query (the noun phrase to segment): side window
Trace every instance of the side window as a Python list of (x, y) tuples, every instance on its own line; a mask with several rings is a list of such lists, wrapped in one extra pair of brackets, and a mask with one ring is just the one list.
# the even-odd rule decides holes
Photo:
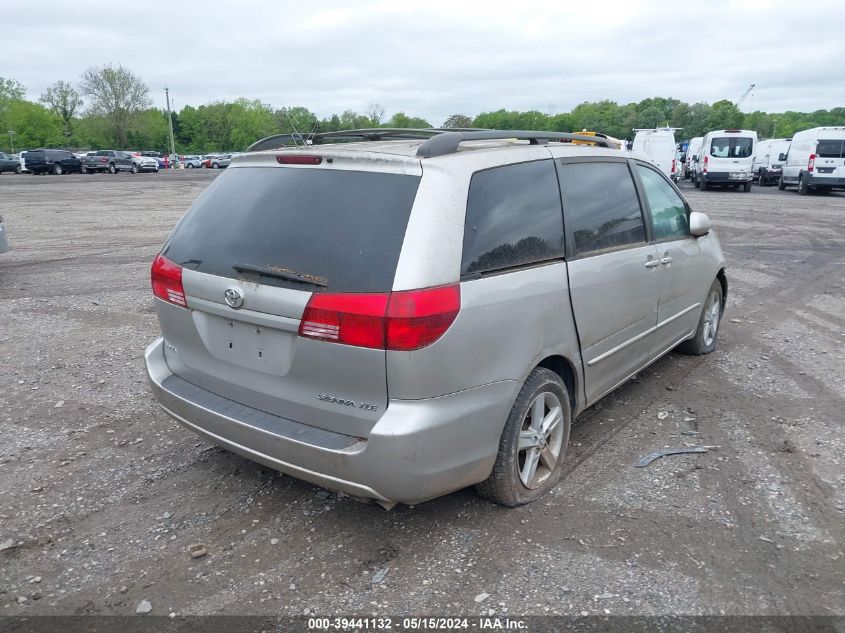
[(559, 172), (567, 230), (573, 235), (574, 255), (646, 242), (646, 236), (642, 213), (634, 184), (627, 164), (619, 162), (562, 163)]
[(473, 174), (469, 189), (464, 234), (461, 274), (487, 272), (562, 257), (564, 253), (562, 215), (559, 192), (553, 160), (544, 160), (498, 167)]
[(654, 239), (681, 238), (689, 235), (689, 225), (686, 211), (683, 201), (662, 175), (648, 167), (638, 164), (637, 169), (651, 213), (654, 231)]

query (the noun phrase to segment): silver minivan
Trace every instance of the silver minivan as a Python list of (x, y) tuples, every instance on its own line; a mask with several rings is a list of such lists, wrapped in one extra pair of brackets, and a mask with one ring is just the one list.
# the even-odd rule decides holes
[[(146, 348), (146, 365), (154, 394), (165, 411), (190, 430), (236, 453), (304, 480), (390, 507), (396, 503), (414, 504), (473, 484), (484, 497), (508, 506), (532, 502), (560, 480), (572, 418), (674, 347), (696, 355), (714, 351), (727, 291), (724, 258), (706, 215), (693, 211), (676, 188), (649, 160), (603, 147), (604, 139), (555, 132), (441, 131), (418, 132), (379, 130), (347, 133), (364, 141), (331, 143), (339, 133), (320, 135), (307, 145), (249, 152), (240, 156), (198, 198), (174, 230), (152, 265), (152, 285), (163, 336)], [(274, 147), (273, 138), (254, 147)]]

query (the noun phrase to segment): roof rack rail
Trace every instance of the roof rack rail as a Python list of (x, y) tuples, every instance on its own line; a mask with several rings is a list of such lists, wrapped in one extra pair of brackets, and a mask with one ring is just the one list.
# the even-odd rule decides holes
[(419, 146), (416, 156), (420, 158), (430, 158), (455, 153), (462, 142), (481, 140), (504, 140), (509, 139), (526, 140), (535, 145), (552, 141), (568, 142), (573, 141), (582, 141), (610, 149), (616, 149), (608, 139), (597, 136), (548, 131), (523, 131), (501, 130), (466, 131), (453, 131), (449, 130), (427, 140)]
[(393, 140), (426, 140), (435, 135), (451, 132), (466, 132), (483, 131), (482, 128), (365, 128), (359, 129), (324, 132), (306, 135), (297, 133), (273, 135), (259, 140), (248, 147), (246, 151), (250, 152), (277, 149), (290, 145), (320, 144), (345, 139), (357, 139), (366, 141)]

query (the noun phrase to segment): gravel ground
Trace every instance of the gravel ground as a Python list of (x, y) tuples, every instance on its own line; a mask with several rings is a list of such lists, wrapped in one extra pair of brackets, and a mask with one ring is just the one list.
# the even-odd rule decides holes
[[(208, 444), (174, 423), (155, 406), (146, 383), (141, 352), (158, 333), (148, 281), (149, 263), (179, 216), (216, 173), (199, 171), (142, 175), (0, 176), (0, 207), (12, 248), (0, 260), (0, 615), (133, 614), (147, 600), (152, 614), (500, 614), (721, 614), (816, 615), (845, 613), (845, 476), (842, 429), (845, 406), (845, 242), (841, 233), (845, 194), (805, 196), (756, 187), (751, 193), (685, 190), (694, 208), (711, 215), (729, 261), (728, 307), (717, 353), (699, 358), (670, 354), (581, 416), (574, 426), (567, 477), (546, 500), (510, 511), (487, 503), (468, 490), (410, 508), (385, 511), (289, 478)], [(640, 457), (660, 447), (717, 444), (716, 452), (663, 458), (640, 470), (632, 467)], [(188, 547), (201, 543), (207, 554), (192, 559)]]

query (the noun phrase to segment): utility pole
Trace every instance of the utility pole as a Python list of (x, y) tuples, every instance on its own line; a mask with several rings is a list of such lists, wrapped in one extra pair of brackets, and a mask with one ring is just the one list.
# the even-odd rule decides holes
[(172, 119), (170, 107), (169, 94), (169, 89), (165, 87), (167, 110), (169, 129), (170, 155), (174, 158), (176, 154), (175, 147)]
[(8, 130), (8, 134), (10, 139), (11, 152), (10, 153), (14, 154), (15, 152), (14, 153), (13, 136), (17, 133), (13, 130)]

